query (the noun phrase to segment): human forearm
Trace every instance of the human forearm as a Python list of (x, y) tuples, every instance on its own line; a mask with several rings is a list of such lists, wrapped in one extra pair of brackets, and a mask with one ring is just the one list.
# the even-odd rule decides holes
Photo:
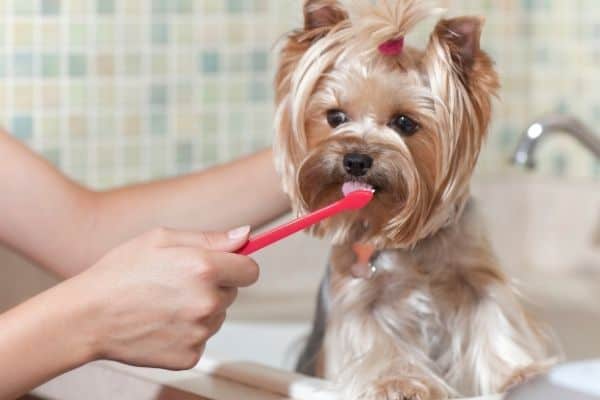
[(283, 214), (290, 207), (287, 198), (281, 191), (279, 179), (273, 167), (271, 151), (263, 151), (249, 157), (204, 171), (177, 178), (127, 187), (103, 193), (99, 195), (93, 234), (94, 240), (88, 256), (92, 260), (117, 244), (148, 229), (159, 226), (187, 230), (224, 230), (237, 226), (246, 225), (259, 226)]
[(69, 284), (65, 283), (48, 290), (0, 316), (0, 399), (16, 398), (45, 381), (66, 371), (92, 360), (94, 347), (92, 336), (85, 332), (93, 314), (82, 300), (74, 297)]
[(259, 272), (258, 265), (250, 258), (230, 253), (243, 246), (247, 239), (247, 227), (230, 232), (212, 233), (200, 233), (169, 230), (154, 230), (141, 235), (110, 251), (90, 268), (0, 316), (0, 399), (14, 398), (54, 376), (95, 359), (106, 359), (123, 362), (132, 365), (180, 370), (193, 367), (201, 356), (206, 342), (221, 327), (227, 309), (235, 299), (239, 288), (255, 283)]
[(70, 277), (89, 267), (107, 251), (128, 239), (157, 226), (194, 230), (220, 230), (245, 224), (260, 225), (282, 214), (288, 207), (287, 199), (281, 192), (278, 178), (273, 166), (270, 151), (264, 151), (256, 155), (205, 171), (171, 179), (98, 193), (90, 191), (65, 177), (48, 163), (4, 132), (0, 132), (0, 156), (5, 166), (0, 170), (0, 179), (3, 183), (3, 194), (0, 198), (0, 209), (4, 210), (0, 225), (0, 240), (21, 252), (42, 266), (64, 277)]

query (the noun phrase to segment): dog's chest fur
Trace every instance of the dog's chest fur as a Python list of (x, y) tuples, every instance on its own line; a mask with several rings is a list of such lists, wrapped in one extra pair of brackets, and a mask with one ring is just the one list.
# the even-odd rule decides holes
[[(321, 337), (312, 336), (313, 349), (321, 349), (320, 354), (304, 355), (299, 366), (299, 370), (336, 379), (358, 361), (363, 365), (372, 364), (374, 369), (384, 360), (386, 364), (394, 363), (402, 370), (408, 365), (418, 366), (417, 375), (425, 374), (438, 378), (438, 387), (447, 393), (478, 393), (486, 390), (479, 387), (486, 369), (493, 368), (475, 339), (486, 340), (479, 330), (483, 329), (494, 335), (503, 328), (497, 316), (504, 313), (506, 318), (515, 318), (508, 334), (520, 334), (528, 329), (527, 322), (522, 315), (513, 316), (509, 314), (516, 299), (506, 278), (498, 267), (475, 210), (472, 200), (456, 223), (439, 231), (436, 235), (421, 242), (413, 249), (382, 251), (374, 261), (378, 268), (377, 274), (370, 280), (352, 278), (349, 271), (355, 257), (350, 246), (335, 246), (332, 250), (329, 273), (322, 292), (320, 305), (315, 322)], [(501, 350), (519, 365), (522, 348), (511, 345)], [(494, 371), (494, 379), (499, 381), (505, 378)], [(487, 387), (498, 386), (499, 382), (487, 382)], [(327, 362), (306, 364), (310, 359)], [(362, 379), (353, 377), (359, 387)], [(479, 377), (475, 378), (474, 368), (478, 368)], [(497, 344), (485, 343), (492, 348)]]

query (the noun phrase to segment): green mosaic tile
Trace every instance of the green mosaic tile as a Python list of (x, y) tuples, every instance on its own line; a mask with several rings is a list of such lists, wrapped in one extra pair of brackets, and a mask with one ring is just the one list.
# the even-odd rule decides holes
[(167, 131), (167, 116), (163, 113), (152, 113), (150, 120), (150, 128), (152, 135), (158, 136), (162, 136), (166, 135)]
[(103, 113), (98, 115), (96, 119), (96, 136), (102, 137), (104, 139), (109, 139), (114, 138), (117, 136), (115, 116), (111, 113)]
[(140, 163), (141, 159), (141, 147), (134, 145), (128, 145), (123, 148), (122, 154), (123, 152), (123, 158), (125, 166), (131, 167), (135, 167)]
[(39, 119), (41, 128), (42, 126), (43, 132), (42, 137), (44, 144), (54, 145), (58, 143), (59, 136), (61, 131), (60, 126), (60, 119), (56, 116), (52, 115), (50, 116), (46, 116)]
[(96, 9), (99, 14), (107, 15), (113, 14), (115, 11), (115, 1), (113, 0), (96, 0)]
[(156, 76), (159, 75), (166, 75), (167, 71), (167, 61), (164, 55), (156, 53), (152, 55), (151, 60), (151, 70), (152, 74)]
[(217, 142), (216, 135), (211, 135), (211, 136), (203, 138), (202, 145), (201, 161), (202, 161), (204, 165), (211, 165), (218, 161), (218, 147)]
[(251, 53), (250, 57), (251, 61), (250, 63), (251, 67), (254, 72), (262, 72), (267, 70), (268, 66), (268, 55), (267, 51), (261, 50), (256, 50)]
[(175, 32), (174, 37), (175, 42), (179, 44), (190, 44), (194, 42), (194, 25), (191, 23), (182, 23), (175, 26), (174, 27)]
[(190, 167), (193, 161), (193, 144), (189, 141), (184, 141), (177, 144), (176, 155), (176, 161), (178, 165), (186, 167)]
[(114, 146), (104, 146), (102, 145), (97, 147), (97, 151), (96, 154), (98, 163), (104, 167), (102, 167), (106, 172), (107, 167), (115, 165), (116, 154)]
[(227, 55), (227, 73), (243, 73), (248, 71), (248, 67), (247, 58), (248, 58), (243, 51), (233, 51)]
[(236, 135), (242, 135), (247, 129), (245, 122), (245, 113), (240, 111), (233, 111), (228, 114), (227, 123), (227, 129), (231, 134)]
[(79, 171), (84, 174), (83, 177), (87, 173), (88, 155), (87, 147), (83, 145), (78, 145), (76, 146), (72, 146), (69, 153), (70, 159), (70, 163), (74, 169)]
[(68, 72), (71, 77), (80, 77), (84, 76), (87, 72), (87, 61), (85, 56), (81, 54), (70, 54), (68, 61)]
[(203, 112), (199, 117), (199, 125), (202, 137), (206, 138), (211, 135), (215, 135), (218, 131), (220, 126), (218, 113), (214, 112)]
[[(0, 35), (0, 76), (4, 80), (23, 78), (11, 91), (11, 107), (7, 107), (7, 90), (0, 85), (0, 117), (11, 128), (15, 117), (31, 117), (32, 133), (19, 129), (26, 142), (33, 139), (45, 149), (60, 149), (67, 135), (68, 150), (82, 136), (98, 137), (113, 146), (118, 135), (150, 135), (152, 148), (156, 147), (167, 156), (156, 165), (145, 165), (146, 157), (133, 162), (123, 172), (123, 179), (144, 178), (185, 170), (205, 156), (209, 165), (270, 144), (273, 118), (271, 46), (280, 35), (296, 26), (300, 18), (301, 2), (265, 0), (152, 0), (145, 2), (131, 0), (0, 0), (0, 19), (8, 35)], [(596, 67), (600, 62), (600, 50), (595, 49), (600, 30), (594, 18), (600, 16), (595, 0), (582, 0), (566, 6), (564, 2), (541, 0), (498, 2), (487, 0), (459, 0), (449, 3), (451, 13), (486, 14), (487, 20), (483, 46), (496, 60), (502, 75), (502, 102), (497, 104), (492, 132), (482, 157), (481, 170), (485, 173), (501, 173), (520, 133), (532, 119), (549, 111), (569, 111), (593, 126), (600, 124), (600, 97), (588, 88), (596, 84)], [(597, 163), (588, 159), (580, 146), (551, 146), (550, 141), (540, 149), (540, 173), (597, 176)], [(106, 170), (103, 165), (86, 165), (89, 169), (78, 175), (93, 185), (115, 183), (114, 169)], [(414, 33), (410, 41), (425, 43), (428, 37), (427, 28)], [(63, 118), (52, 127), (46, 119), (48, 113), (59, 113)], [(192, 158), (177, 146), (183, 142), (191, 144)], [(36, 92), (28, 79), (42, 77)], [(91, 106), (102, 118), (86, 115)], [(35, 108), (34, 93), (40, 93), (39, 109)], [(86, 155), (90, 143), (78, 145)], [(66, 31), (63, 24), (61, 12), (68, 17)], [(89, 18), (95, 19), (93, 26), (86, 23)], [(40, 51), (28, 51), (34, 44)]]
[(164, 23), (153, 23), (151, 31), (151, 39), (153, 44), (166, 44), (168, 41), (168, 26)]
[(124, 73), (127, 75), (132, 75), (136, 76), (140, 74), (141, 70), (142, 56), (139, 54), (126, 54), (124, 61)]
[(221, 99), (221, 89), (218, 84), (219, 83), (213, 82), (208, 82), (201, 86), (199, 90), (201, 96), (201, 100), (203, 104), (214, 104), (218, 103)]
[(16, 53), (14, 56), (14, 62), (13, 66), (14, 70), (16, 76), (21, 77), (29, 77), (33, 76), (33, 72), (34, 68), (33, 64), (34, 62), (33, 54), (29, 53)]
[(202, 11), (207, 14), (216, 13), (222, 12), (224, 9), (224, 4), (223, 0), (204, 0), (202, 6)]
[(165, 0), (152, 0), (152, 12), (158, 14), (164, 14), (168, 12), (169, 10), (169, 1)]
[(56, 77), (60, 75), (60, 59), (58, 54), (43, 54), (41, 59), (42, 67), (42, 76), (47, 78), (50, 77)]
[(177, 104), (182, 105), (189, 104), (193, 101), (194, 90), (193, 85), (190, 81), (186, 83), (181, 83), (177, 85), (175, 93), (176, 100)]
[(233, 13), (240, 13), (244, 11), (245, 11), (248, 1), (242, 0), (226, 0), (226, 8), (228, 12)]
[(115, 32), (115, 28), (114, 24), (110, 23), (98, 23), (96, 26), (96, 44), (103, 45), (107, 45), (114, 44), (116, 41)]
[(60, 5), (60, 0), (41, 0), (41, 9), (42, 15), (57, 15), (60, 13), (61, 9)]
[(172, 3), (174, 3), (174, 8), (177, 13), (188, 14), (193, 13), (194, 9), (194, 0), (176, 0)]
[(34, 127), (33, 120), (31, 115), (18, 115), (12, 118), (11, 133), (17, 138), (21, 140), (30, 140), (33, 136), (33, 131)]
[(46, 149), (42, 151), (42, 156), (52, 164), (55, 166), (60, 168), (61, 164), (61, 155), (62, 151), (60, 149), (56, 148), (51, 148), (53, 149)]
[(264, 81), (258, 80), (251, 80), (249, 87), (249, 100), (255, 102), (264, 102), (270, 98), (271, 89), (270, 84)]
[(246, 83), (242, 81), (229, 81), (225, 90), (226, 95), (225, 102), (238, 103), (246, 101)]
[(215, 51), (205, 51), (200, 54), (200, 71), (206, 74), (212, 74), (217, 73), (220, 69), (220, 54)]
[(154, 106), (165, 106), (167, 103), (167, 87), (164, 85), (154, 85), (151, 87), (150, 104)]
[(151, 147), (146, 150), (149, 152), (151, 171), (154, 176), (166, 176), (166, 169), (167, 153), (163, 150), (166, 148), (166, 144), (164, 140), (160, 140), (160, 141), (156, 139), (152, 141)]
[(11, 3), (12, 9), (16, 15), (23, 16), (33, 15), (35, 8), (35, 2), (32, 0), (12, 0)]

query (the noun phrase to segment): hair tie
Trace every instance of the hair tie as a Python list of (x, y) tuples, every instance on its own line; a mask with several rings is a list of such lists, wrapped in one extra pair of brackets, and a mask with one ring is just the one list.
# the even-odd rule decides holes
[(398, 38), (389, 40), (379, 45), (378, 49), (380, 53), (386, 56), (397, 56), (401, 54), (403, 50), (404, 46), (404, 37), (400, 37)]

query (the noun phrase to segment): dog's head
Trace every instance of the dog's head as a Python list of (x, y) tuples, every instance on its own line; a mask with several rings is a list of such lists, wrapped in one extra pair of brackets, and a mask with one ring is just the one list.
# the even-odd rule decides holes
[(490, 58), (479, 48), (482, 19), (475, 17), (445, 19), (438, 22), (425, 49), (419, 50), (404, 46), (404, 36), (416, 23), (438, 11), (420, 0), (402, 0), (354, 1), (352, 10), (335, 0), (307, 0), (304, 5), (305, 27), (290, 34), (283, 45), (276, 78), (277, 132), (275, 147), (276, 159), (286, 189), (298, 213), (315, 209), (341, 198), (341, 186), (350, 180), (370, 184), (376, 191), (374, 200), (362, 211), (340, 215), (321, 224), (314, 230), (318, 234), (331, 234), (335, 242), (367, 240), (381, 247), (391, 246), (404, 247), (411, 246), (454, 220), (461, 212), (469, 193), (469, 182), (487, 130), (491, 112), (491, 100), (498, 87), (498, 80)]

